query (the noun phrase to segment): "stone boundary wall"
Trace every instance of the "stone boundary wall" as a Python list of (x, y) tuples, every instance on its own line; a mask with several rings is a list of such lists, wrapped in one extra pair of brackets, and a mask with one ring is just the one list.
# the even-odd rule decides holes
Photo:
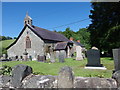
[(50, 88), (67, 88), (71, 89), (76, 88), (93, 88), (102, 89), (106, 88), (107, 90), (120, 89), (119, 86), (120, 88), (120, 71), (115, 72), (112, 76), (112, 78), (106, 78), (90, 77), (75, 77), (71, 68), (66, 66), (62, 68), (61, 69), (58, 75), (59, 76), (45, 75), (33, 75), (32, 72), (32, 68), (28, 66), (24, 65), (18, 65), (14, 67), (12, 72), (12, 76), (5, 76), (1, 75), (0, 78), (0, 86), (1, 90), (3, 88), (47, 88), (45, 89)]

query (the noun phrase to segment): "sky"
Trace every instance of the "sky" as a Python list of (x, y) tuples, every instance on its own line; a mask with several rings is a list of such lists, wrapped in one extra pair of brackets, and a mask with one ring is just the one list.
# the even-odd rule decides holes
[[(74, 31), (78, 31), (81, 28), (86, 28), (91, 22), (89, 18), (91, 7), (91, 3), (89, 2), (2, 2), (2, 35), (7, 36), (13, 37), (17, 37), (22, 30), (24, 26), (24, 19), (26, 15), (26, 13), (27, 11), (30, 17), (31, 17), (33, 21), (33, 25), (36, 26), (53, 31), (53, 30), (60, 31), (64, 31), (67, 27), (71, 27), (69, 28)], [(87, 20), (84, 20), (85, 19)], [(62, 25), (64, 26), (61, 26)], [(62, 27), (59, 27), (60, 26)]]

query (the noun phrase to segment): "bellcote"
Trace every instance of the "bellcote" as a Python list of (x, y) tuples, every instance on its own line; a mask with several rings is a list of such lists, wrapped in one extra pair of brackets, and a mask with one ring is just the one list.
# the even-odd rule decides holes
[(26, 24), (30, 24), (28, 25), (32, 26), (32, 18), (28, 15), (28, 11), (26, 14), (26, 17), (24, 19), (24, 27)]

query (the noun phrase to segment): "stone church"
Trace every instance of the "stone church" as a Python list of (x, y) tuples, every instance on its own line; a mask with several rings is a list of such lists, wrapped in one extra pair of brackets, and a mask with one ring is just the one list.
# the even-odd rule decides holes
[(17, 38), (7, 49), (7, 53), (9, 58), (11, 57), (22, 58), (25, 54), (28, 58), (31, 57), (33, 61), (34, 60), (37, 60), (37, 58), (41, 57), (45, 58), (48, 54), (50, 54), (51, 51), (55, 52), (53, 53), (55, 54), (61, 50), (64, 50), (66, 55), (65, 56), (65, 57), (69, 57), (70, 56), (70, 52), (71, 46), (72, 44), (70, 40), (68, 39), (63, 35), (56, 32), (50, 31), (33, 25), (32, 23), (32, 19), (27, 13), (26, 16), (24, 20), (24, 27)]

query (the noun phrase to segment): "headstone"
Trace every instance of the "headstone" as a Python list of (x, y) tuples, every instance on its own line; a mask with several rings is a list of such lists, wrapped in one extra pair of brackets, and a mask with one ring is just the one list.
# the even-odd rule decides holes
[(7, 59), (7, 55), (5, 54), (3, 54), (3, 59)]
[(51, 52), (50, 60), (53, 64), (55, 61), (55, 57), (54, 52)]
[(31, 62), (32, 60), (32, 56), (30, 54), (29, 59)]
[(28, 54), (26, 48), (23, 54), (24, 56), (24, 61), (27, 61), (28, 59)]
[(54, 63), (55, 61), (55, 57), (54, 52), (52, 46), (50, 49), (50, 62)]
[(58, 88), (73, 88), (74, 76), (71, 68), (66, 66), (62, 68), (61, 69), (58, 76)]
[(38, 54), (37, 56), (37, 61), (41, 61), (43, 60), (40, 60), (40, 56)]
[(16, 61), (16, 57), (11, 57), (12, 61)]
[(20, 56), (20, 61), (23, 61), (23, 56)]
[(115, 71), (116, 71), (120, 70), (120, 49), (113, 49), (113, 53), (114, 63)]
[(67, 58), (71, 58), (71, 55), (70, 48), (71, 47), (67, 46)]
[(59, 62), (63, 63), (64, 61), (65, 56), (65, 52), (66, 51), (62, 50), (59, 52)]
[(59, 57), (59, 51), (55, 51), (56, 55), (57, 60)]
[(27, 61), (28, 60), (28, 56), (26, 55), (24, 55), (24, 61)]
[(82, 47), (78, 46), (76, 46), (76, 60), (83, 60), (82, 51)]
[(38, 61), (43, 62), (45, 61), (45, 56), (39, 56), (39, 57)]
[(32, 68), (30, 66), (19, 64), (20, 65), (15, 65), (17, 66), (13, 67), (12, 76), (11, 80), (13, 81), (11, 82), (12, 86), (16, 88), (20, 88), (22, 84), (23, 83), (21, 83), (24, 78), (32, 73)]
[(87, 58), (88, 62), (86, 66), (98, 67), (102, 67), (104, 65), (100, 64), (100, 51), (99, 50), (91, 49), (86, 52), (87, 54)]

